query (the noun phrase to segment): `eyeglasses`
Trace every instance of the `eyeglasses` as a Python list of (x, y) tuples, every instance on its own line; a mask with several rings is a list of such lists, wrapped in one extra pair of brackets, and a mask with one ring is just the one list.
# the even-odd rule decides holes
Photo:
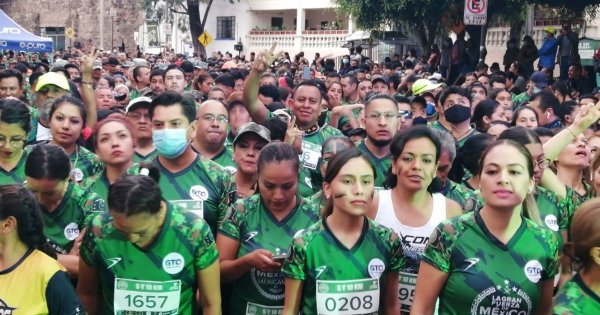
[(211, 123), (216, 120), (217, 122), (222, 123), (228, 123), (228, 118), (224, 115), (220, 115), (216, 116), (211, 114), (207, 114), (207, 115), (202, 116), (202, 119), (208, 122), (212, 122)]
[(375, 120), (380, 120), (382, 116), (386, 120), (392, 120), (398, 118), (398, 114), (397, 113), (389, 112), (383, 113), (373, 112), (366, 115), (367, 120), (368, 119)]
[(126, 116), (131, 118), (135, 120), (139, 120), (143, 117), (146, 120), (150, 120), (150, 115), (147, 113), (143, 114), (137, 113), (128, 113)]
[(399, 116), (402, 117), (406, 119), (412, 119), (412, 112), (408, 110), (400, 110), (398, 113)]
[[(8, 141), (11, 147), (12, 146), (14, 148), (18, 148), (26, 141), (25, 137), (22, 137), (18, 138), (12, 138), (9, 140)], [(7, 141), (7, 139), (3, 137), (1, 138), (0, 139), (0, 147), (4, 147)]]
[(534, 163), (534, 167), (536, 166), (543, 170), (549, 167), (550, 161), (549, 159), (541, 159), (543, 160), (535, 161)]

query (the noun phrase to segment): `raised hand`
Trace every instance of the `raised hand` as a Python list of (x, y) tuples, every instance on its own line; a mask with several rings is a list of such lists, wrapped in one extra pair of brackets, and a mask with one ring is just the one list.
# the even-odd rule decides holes
[(269, 50), (264, 50), (258, 53), (255, 60), (252, 64), (252, 69), (258, 72), (263, 72), (267, 70), (271, 65), (274, 61), (278, 59), (282, 52), (282, 51), (275, 53), (274, 52), (278, 42), (274, 42)]

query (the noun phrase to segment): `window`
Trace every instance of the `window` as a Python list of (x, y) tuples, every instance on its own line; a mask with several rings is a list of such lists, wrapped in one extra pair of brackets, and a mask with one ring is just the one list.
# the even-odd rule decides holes
[(65, 47), (65, 28), (63, 27), (46, 27), (45, 30), (45, 35), (43, 36), (47, 37), (52, 38), (53, 42), (53, 49), (56, 50), (64, 49)]
[(231, 16), (229, 17), (217, 17), (217, 39), (235, 39), (235, 16)]

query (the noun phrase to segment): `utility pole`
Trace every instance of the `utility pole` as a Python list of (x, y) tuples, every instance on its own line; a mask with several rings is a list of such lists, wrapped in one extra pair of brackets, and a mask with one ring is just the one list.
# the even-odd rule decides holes
[(99, 25), (98, 30), (99, 28), (100, 47), (98, 48), (103, 49), (104, 49), (104, 14), (105, 16), (104, 7), (104, 0), (99, 0)]

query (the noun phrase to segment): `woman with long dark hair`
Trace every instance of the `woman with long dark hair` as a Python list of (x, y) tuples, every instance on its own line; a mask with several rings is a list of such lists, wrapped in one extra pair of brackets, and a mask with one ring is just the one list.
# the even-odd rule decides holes
[(52, 249), (48, 247), (43, 230), (44, 224), (35, 198), (23, 185), (0, 185), (0, 297), (2, 314), (18, 314), (71, 314), (75, 315), (84, 314), (82, 305), (65, 272), (65, 268), (49, 255), (55, 256)]

